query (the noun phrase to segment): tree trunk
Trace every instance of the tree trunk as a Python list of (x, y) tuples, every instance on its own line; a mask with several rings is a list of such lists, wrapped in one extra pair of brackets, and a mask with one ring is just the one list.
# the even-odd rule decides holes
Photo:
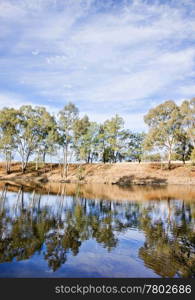
[(45, 165), (46, 154), (45, 150), (43, 153), (43, 157), (42, 160), (43, 158), (43, 162)]
[(171, 167), (171, 161), (172, 160), (168, 159), (168, 168), (170, 171)]
[(64, 164), (63, 179), (64, 177), (67, 178), (68, 172), (68, 167), (67, 163), (68, 157), (67, 158), (68, 154), (68, 146), (66, 143), (64, 151)]
[(5, 167), (6, 171), (6, 175), (7, 174), (11, 173), (9, 171), (9, 163), (7, 159), (6, 161), (6, 169)]
[(43, 157), (42, 158), (44, 167), (45, 167), (46, 153), (46, 151), (43, 152)]
[(50, 167), (50, 171), (52, 171), (52, 156), (50, 154), (50, 164), (51, 162)]
[(24, 166), (24, 174), (27, 168), (27, 161), (25, 161)]
[(24, 174), (26, 170), (28, 162), (28, 156), (25, 161), (24, 159), (22, 162), (22, 173)]
[(9, 161), (8, 172), (11, 173), (11, 161), (12, 157), (11, 156), (11, 152), (9, 155)]
[(185, 154), (183, 154), (182, 157), (183, 164), (185, 165)]
[(38, 169), (38, 158), (39, 158), (37, 153), (36, 160), (36, 172)]
[(171, 153), (172, 153), (170, 148), (168, 155), (168, 167), (169, 171), (171, 168)]
[(5, 154), (6, 164), (5, 166), (6, 174), (10, 174), (11, 168), (11, 153), (7, 153)]
[(22, 169), (22, 172), (24, 175), (25, 171), (25, 164), (23, 160), (22, 161), (21, 165)]

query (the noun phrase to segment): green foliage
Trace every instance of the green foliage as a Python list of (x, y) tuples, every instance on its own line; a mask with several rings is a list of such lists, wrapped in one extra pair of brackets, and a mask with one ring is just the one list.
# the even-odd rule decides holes
[(135, 133), (129, 132), (126, 138), (127, 142), (126, 147), (127, 151), (125, 156), (127, 157), (129, 161), (136, 161), (141, 162), (141, 161), (143, 157), (144, 151), (143, 145), (145, 138), (145, 134), (143, 133)]
[(120, 116), (116, 114), (111, 120), (106, 120), (103, 125), (104, 137), (104, 141), (103, 160), (104, 162), (108, 161), (112, 162), (116, 162), (118, 160), (116, 159), (120, 157), (120, 153), (122, 148), (121, 140), (122, 142), (124, 132), (123, 130), (124, 124), (124, 120)]
[(144, 155), (143, 159), (145, 160), (143, 161), (156, 162), (160, 162), (161, 160), (161, 155), (158, 153), (154, 153), (156, 154), (148, 154)]
[(59, 112), (59, 120), (58, 125), (60, 132), (61, 136), (61, 140), (60, 141), (62, 145), (68, 145), (72, 142), (73, 136), (73, 130), (76, 120), (77, 122), (78, 117), (78, 113), (79, 113), (78, 109), (74, 104), (70, 102)]
[(95, 135), (95, 131), (93, 131), (92, 123), (90, 123), (88, 116), (84, 116), (83, 118), (79, 119), (75, 122), (74, 129), (74, 138), (75, 142), (74, 145), (76, 153), (77, 159), (80, 160), (84, 160), (85, 162), (89, 162), (90, 159), (92, 154), (93, 140)]
[(17, 131), (16, 128), (17, 112), (15, 109), (11, 108), (3, 108), (0, 112), (0, 152), (2, 153), (3, 157), (6, 162), (6, 172), (10, 174), (11, 168), (11, 162), (14, 152), (15, 148), (15, 136)]
[(63, 158), (64, 170), (62, 175), (63, 177), (67, 177), (68, 173), (68, 155), (70, 150), (70, 146), (72, 145), (74, 137), (74, 127), (76, 122), (78, 118), (79, 111), (77, 107), (72, 103), (70, 101), (59, 113), (59, 120), (58, 125), (60, 137), (59, 140), (59, 145), (62, 146), (63, 152)]
[[(88, 116), (79, 117), (79, 109), (71, 102), (65, 105), (63, 109), (59, 111), (58, 116), (51, 115), (44, 107), (25, 105), (18, 109), (8, 108), (3, 108), (0, 112), (0, 153), (6, 163), (6, 172), (10, 173), (11, 162), (17, 151), (21, 160), (22, 171), (25, 172), (30, 156), (36, 163), (36, 170), (39, 163), (44, 163), (46, 155), (59, 157), (59, 162), (63, 154), (62, 177), (67, 177), (68, 173), (68, 166), (71, 159), (88, 163), (99, 161), (114, 163), (124, 161), (138, 161), (145, 160), (156, 161), (160, 160), (160, 156), (168, 157), (169, 168), (172, 160), (176, 159), (184, 162), (193, 156), (193, 149), (195, 146), (195, 97), (191, 100), (186, 100), (179, 106), (172, 101), (167, 101), (149, 110), (144, 119), (149, 128), (148, 133), (143, 133), (133, 132), (128, 129), (124, 129), (124, 120), (117, 114), (108, 120), (101, 124), (90, 121)], [(151, 154), (150, 151), (158, 152), (159, 154)]]
[(181, 120), (179, 107), (172, 101), (167, 101), (150, 110), (144, 118), (145, 122), (149, 127), (149, 131), (145, 140), (145, 149), (148, 150), (158, 148), (164, 150), (168, 153), (168, 162), (170, 168), (171, 161), (171, 157), (172, 153), (177, 141), (178, 137), (178, 133), (180, 129), (181, 125)]
[[(183, 161), (184, 164), (188, 159), (189, 161), (190, 157), (193, 147), (188, 136), (184, 133), (183, 133), (178, 136), (178, 140), (175, 147), (175, 160), (179, 160)], [(173, 156), (172, 159), (174, 159)]]
[(56, 132), (56, 125), (53, 117), (48, 113), (44, 107), (37, 107), (33, 108), (32, 106), (22, 106), (18, 111), (16, 128), (17, 128), (16, 138), (16, 142), (17, 150), (21, 158), (22, 164), (22, 171), (24, 172), (27, 166), (27, 164), (31, 155), (36, 153), (38, 157), (41, 152), (44, 156), (47, 151), (51, 150), (56, 140), (55, 140), (54, 136)]
[(190, 140), (192, 145), (195, 146), (195, 98), (192, 98), (191, 101), (185, 100), (182, 104), (180, 109), (182, 116), (182, 125), (187, 135)]

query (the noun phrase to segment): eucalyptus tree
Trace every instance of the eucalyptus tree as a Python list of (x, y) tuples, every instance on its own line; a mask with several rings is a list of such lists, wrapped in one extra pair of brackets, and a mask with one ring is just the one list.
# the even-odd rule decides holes
[(79, 118), (75, 121), (73, 126), (74, 138), (74, 146), (75, 150), (77, 153), (78, 159), (79, 157), (80, 148), (82, 147), (83, 137), (84, 136), (87, 134), (88, 129), (90, 125), (90, 123), (89, 119), (87, 115), (86, 114), (83, 118)]
[(98, 130), (97, 136), (98, 144), (97, 146), (99, 159), (103, 161), (103, 163), (106, 163), (107, 160), (106, 159), (105, 153), (106, 149), (106, 134), (104, 124), (100, 124)]
[(195, 146), (195, 98), (190, 101), (186, 100), (182, 102), (181, 106), (179, 108), (179, 116), (181, 125), (177, 133), (177, 142), (175, 150), (176, 155), (178, 159), (183, 161), (185, 165), (185, 161), (189, 159), (194, 146)]
[(38, 161), (40, 154), (42, 158), (42, 162), (45, 163), (45, 158), (47, 154), (52, 154), (56, 150), (57, 144), (59, 140), (59, 135), (57, 131), (57, 124), (54, 116), (53, 116), (43, 107), (36, 107), (36, 112), (38, 120), (37, 126), (39, 139), (36, 150), (37, 154), (37, 163)]
[(68, 173), (68, 155), (70, 151), (71, 145), (73, 149), (74, 134), (74, 130), (75, 122), (78, 120), (79, 112), (78, 108), (72, 103), (70, 102), (59, 112), (59, 116), (58, 127), (60, 136), (59, 143), (62, 148), (63, 154), (63, 167), (64, 165), (63, 172), (63, 177), (67, 177)]
[(40, 150), (43, 141), (48, 134), (48, 129), (53, 127), (50, 123), (50, 126), (47, 121), (48, 114), (45, 108), (41, 107), (37, 107), (33, 108), (32, 106), (28, 105), (21, 107), (18, 112), (16, 129), (17, 127), (16, 144), (18, 153), (21, 159), (21, 164), (22, 172), (24, 173), (27, 167), (29, 159), (32, 154), (37, 154)]
[(75, 123), (74, 131), (75, 135), (75, 139), (74, 144), (76, 152), (77, 157), (79, 160), (83, 160), (87, 163), (91, 162), (92, 163), (94, 159), (98, 157), (98, 148), (97, 150), (98, 142), (98, 131), (99, 127), (97, 123), (95, 122), (90, 122), (88, 116), (84, 116), (83, 118), (77, 120)]
[(88, 163), (90, 162), (92, 163), (93, 161), (98, 159), (99, 155), (99, 125), (95, 122), (90, 122), (90, 125), (86, 134), (84, 137), (83, 146), (85, 145), (85, 149), (84, 153), (88, 153), (87, 161)]
[(192, 98), (190, 101), (188, 100), (183, 101), (183, 102), (180, 107), (180, 112), (182, 116), (182, 127), (190, 139), (192, 144), (194, 148), (195, 146), (195, 98)]
[(104, 123), (104, 131), (106, 143), (106, 147), (105, 151), (108, 151), (110, 157), (110, 161), (115, 162), (117, 161), (117, 159), (120, 154), (121, 146), (121, 139), (123, 132), (124, 122), (123, 118), (116, 114), (116, 115), (109, 120), (106, 120)]
[(17, 111), (13, 108), (3, 108), (0, 112), (0, 151), (6, 163), (5, 165), (7, 174), (8, 173), (10, 173), (11, 169), (11, 162), (16, 147), (15, 146), (15, 141), (16, 129)]
[(144, 118), (145, 123), (149, 126), (149, 131), (146, 137), (145, 142), (145, 149), (156, 149), (165, 150), (168, 155), (168, 167), (171, 168), (171, 158), (173, 151), (178, 139), (178, 133), (181, 127), (181, 120), (179, 108), (173, 101), (165, 101), (165, 102), (152, 109), (151, 108)]
[(143, 133), (135, 132), (135, 133), (128, 130), (128, 132), (127, 130), (124, 137), (125, 141), (125, 147), (124, 145), (125, 155), (124, 155), (128, 160), (133, 161), (137, 161), (140, 163), (142, 159), (144, 152), (144, 148), (143, 146), (146, 134), (142, 132)]
[[(56, 155), (57, 155), (59, 146), (58, 145), (60, 138), (59, 134), (57, 130), (56, 124), (54, 121), (54, 127), (49, 130), (47, 135), (44, 140), (42, 151), (42, 160), (45, 165), (46, 155), (50, 156), (49, 157), (51, 162), (52, 162), (52, 157)], [(52, 165), (51, 166), (52, 168)]]
[(177, 140), (178, 140), (176, 144), (175, 151), (177, 158), (177, 159), (181, 160), (184, 165), (186, 161), (189, 160), (192, 152), (193, 148), (191, 141), (189, 137), (183, 129), (181, 129), (178, 134), (178, 136)]
[(90, 122), (88, 117), (86, 114), (83, 118), (79, 119), (76, 120), (74, 124), (74, 147), (76, 155), (77, 160), (83, 160), (87, 161), (87, 159), (86, 157), (88, 156), (87, 149), (87, 145), (84, 144), (85, 137), (88, 131), (89, 125), (90, 127)]

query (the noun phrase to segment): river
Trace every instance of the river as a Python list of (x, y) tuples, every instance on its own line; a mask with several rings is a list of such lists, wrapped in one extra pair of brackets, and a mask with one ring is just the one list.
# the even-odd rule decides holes
[(0, 182), (0, 277), (189, 277), (195, 277), (195, 187), (179, 186), (157, 187), (132, 187), (124, 188), (113, 185), (97, 185), (47, 184), (42, 186), (16, 185)]

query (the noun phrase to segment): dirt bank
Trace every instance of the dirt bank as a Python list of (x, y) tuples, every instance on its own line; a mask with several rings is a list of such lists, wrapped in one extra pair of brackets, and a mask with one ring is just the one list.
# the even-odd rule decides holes
[(6, 175), (3, 162), (0, 165), (0, 180), (6, 180), (18, 182), (25, 181), (37, 183), (44, 182), (67, 182), (74, 183), (78, 182), (83, 183), (102, 183), (107, 184), (130, 185), (157, 185), (176, 184), (195, 185), (195, 166), (188, 165), (184, 166), (180, 164), (173, 164), (171, 170), (168, 170), (165, 165), (161, 165), (160, 163), (140, 163), (142, 164), (134, 163), (99, 164), (69, 164), (68, 177), (64, 180), (61, 175), (63, 169), (57, 164), (47, 164), (41, 167), (36, 172), (34, 163), (30, 163), (25, 174), (21, 174), (20, 163), (12, 163), (12, 170), (11, 174)]

